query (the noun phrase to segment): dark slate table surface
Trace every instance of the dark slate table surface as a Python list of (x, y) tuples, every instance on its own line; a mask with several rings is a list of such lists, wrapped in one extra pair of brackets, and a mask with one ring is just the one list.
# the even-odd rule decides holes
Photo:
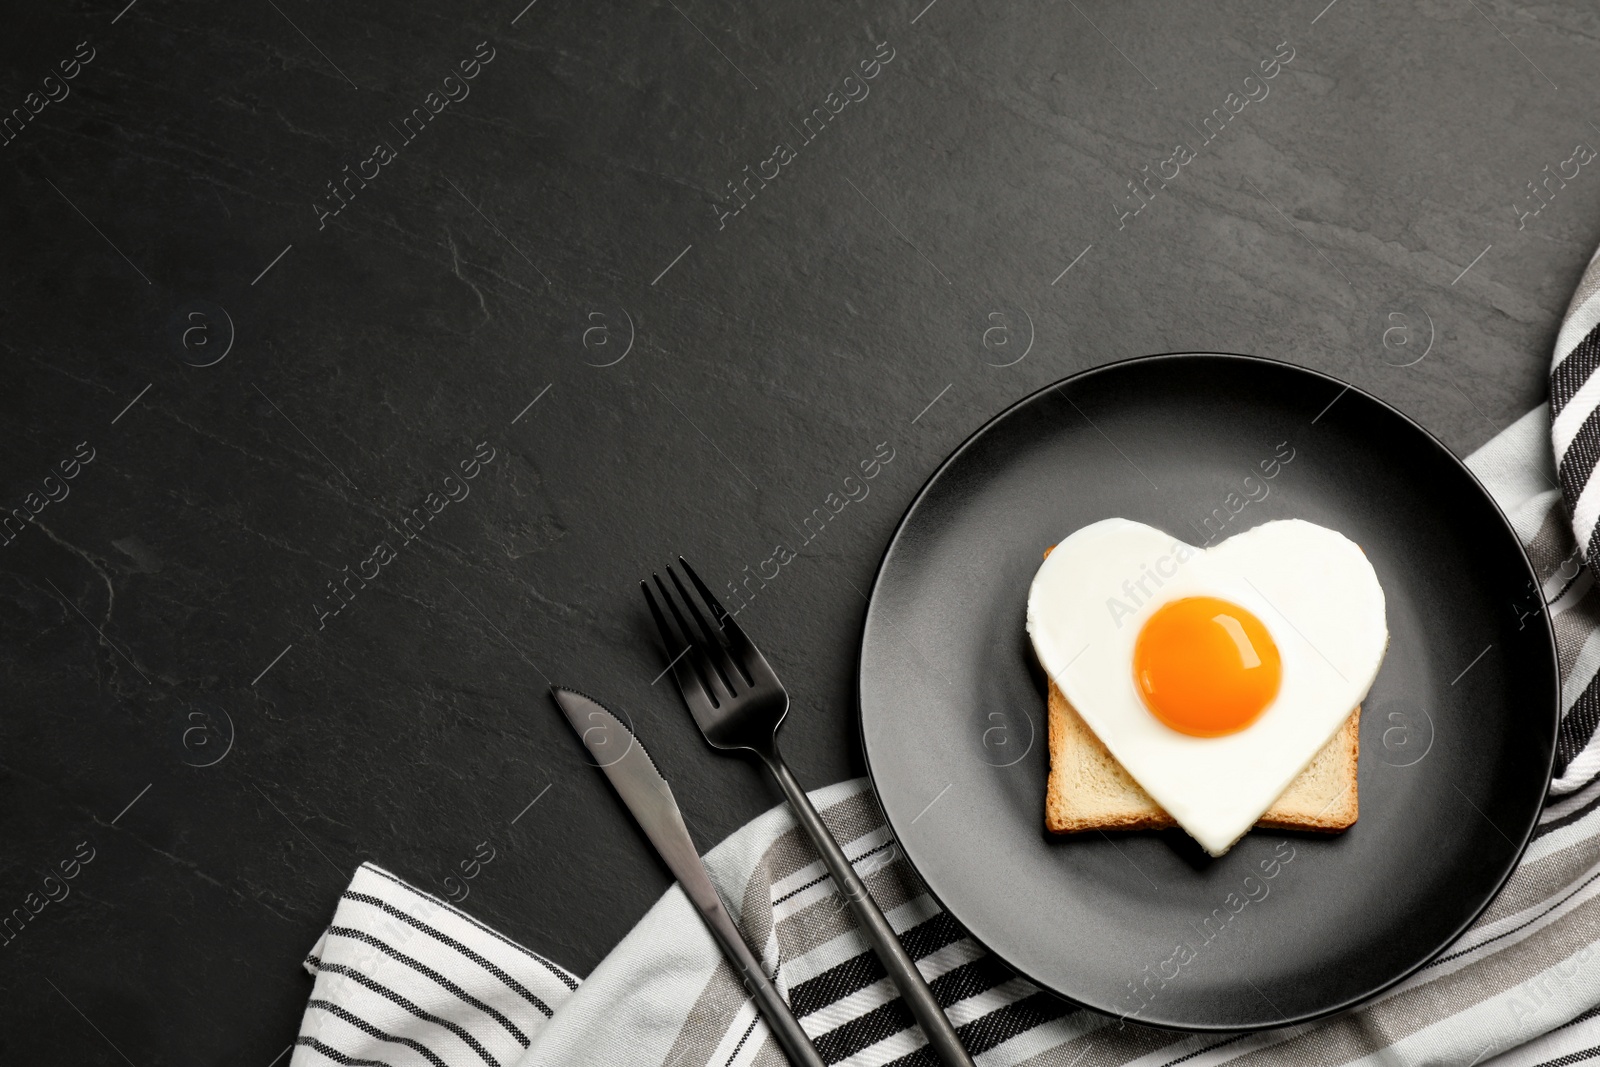
[[(4, 508), (17, 518), (0, 544), (0, 631), (8, 701), (0, 722), (0, 913), (23, 909), (0, 948), (0, 1058), (8, 1062), (268, 1065), (291, 1042), (311, 983), (299, 967), (357, 863), (371, 859), (585, 974), (669, 883), (546, 699), (548, 679), (593, 691), (631, 710), (706, 847), (776, 801), (761, 773), (708, 751), (675, 699), (634, 581), (681, 550), (722, 588), (763, 564), (883, 444), (895, 458), (751, 603), (746, 617), (795, 697), (786, 748), (801, 780), (817, 786), (861, 773), (852, 680), (865, 592), (891, 529), (923, 480), (959, 441), (1007, 403), (1072, 372), (1152, 351), (1223, 350), (1274, 356), (1333, 373), (1392, 402), (1464, 455), (1538, 402), (1559, 317), (1600, 232), (1595, 113), (1600, 10), (1475, 0), (1214, 5), (998, 2), (577, 4), (556, 0), (428, 5), (34, 1), (9, 8), (0, 43)], [(68, 897), (45, 876), (80, 856)], [(458, 880), (484, 841), (496, 858)]]

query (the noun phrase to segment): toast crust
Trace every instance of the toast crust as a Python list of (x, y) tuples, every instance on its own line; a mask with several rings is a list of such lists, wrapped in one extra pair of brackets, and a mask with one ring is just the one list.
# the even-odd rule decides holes
[[(1129, 830), (1164, 829), (1178, 823), (1137, 784), (1051, 680), (1048, 695), (1048, 739), (1050, 763), (1045, 802), (1045, 828), (1054, 833), (1074, 833), (1095, 830)], [(1356, 823), (1359, 811), (1357, 783), (1360, 709), (1359, 705), (1254, 826), (1260, 828), (1339, 832)]]

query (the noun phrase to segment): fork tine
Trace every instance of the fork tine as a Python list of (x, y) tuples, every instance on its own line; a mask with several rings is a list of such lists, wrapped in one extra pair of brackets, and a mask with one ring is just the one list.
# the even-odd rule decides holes
[(742, 670), (724, 646), (716, 630), (707, 623), (694, 598), (685, 588), (670, 564), (667, 570), (682, 599), (706, 638), (706, 644), (724, 680), (730, 683), (730, 691), (736, 675), (742, 687), (751, 683), (748, 673)]
[(708, 641), (716, 643), (720, 641), (718, 634), (712, 627), (708, 625), (695, 600), (688, 592), (672, 567), (668, 565), (667, 570), (669, 575), (688, 609)]
[(659, 590), (663, 600), (670, 611), (686, 643), (693, 644), (697, 641), (694, 631), (690, 628), (666, 587), (657, 573), (652, 572), (652, 579)]
[(723, 677), (682, 615), (676, 602), (657, 573), (651, 572), (655, 583), (691, 649), (688, 657), (692, 662), (702, 684), (714, 706), (720, 706), (724, 702), (732, 699), (733, 691), (727, 679)]
[(742, 637), (744, 636), (733, 621), (732, 616), (727, 612), (683, 556), (679, 554), (678, 559), (680, 564), (700, 595), (710, 608), (719, 628), (726, 628), (730, 626)]
[(672, 671), (680, 692), (697, 722), (716, 711), (717, 702), (707, 691), (696, 669), (684, 660), (693, 646), (692, 640), (674, 655), (672, 651), (675, 637), (659, 608), (647, 582), (641, 580), (640, 585), (663, 639), (670, 661), (666, 670)]
[(664, 647), (670, 659), (676, 659), (680, 653), (674, 653), (673, 647), (676, 642), (676, 636), (669, 627), (646, 581), (640, 580), (640, 586), (645, 596), (651, 613), (661, 635)]
[[(697, 701), (703, 703), (705, 711), (712, 711), (719, 702), (707, 689), (699, 672), (693, 664), (684, 662), (694, 648), (693, 634), (686, 630), (683, 648), (674, 653), (673, 649), (679, 638), (663, 615), (647, 582), (641, 580), (640, 585), (662, 637), (669, 660), (668, 668), (672, 671), (681, 692), (692, 711), (698, 712)], [(683, 620), (663, 588), (662, 595), (681, 627)], [(653, 574), (658, 584), (660, 579)]]
[(679, 555), (679, 562), (702, 597), (709, 606), (718, 625), (727, 636), (733, 653), (732, 657), (751, 684), (779, 684), (776, 676), (762, 654), (731, 614), (727, 612), (684, 557)]

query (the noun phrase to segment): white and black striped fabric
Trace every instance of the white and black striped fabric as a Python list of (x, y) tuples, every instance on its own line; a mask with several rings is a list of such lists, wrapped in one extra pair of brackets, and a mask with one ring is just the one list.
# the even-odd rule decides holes
[[(1572, 541), (1553, 536), (1571, 555), (1557, 571), (1556, 579), (1573, 583), (1565, 595), (1570, 601), (1589, 597), (1592, 579), (1583, 562), (1595, 563), (1600, 545), (1600, 480), (1596, 470), (1600, 457), (1600, 310), (1600, 255), (1599, 251), (1589, 263), (1571, 301), (1556, 342), (1550, 382), (1549, 423), (1550, 451), (1554, 458), (1556, 479), (1540, 489), (1554, 491), (1538, 493), (1541, 508), (1548, 501), (1546, 520), (1554, 524), (1570, 523)], [(1564, 710), (1555, 791), (1564, 794), (1585, 787), (1600, 770), (1600, 749), (1593, 745), (1600, 714), (1600, 682), (1596, 678), (1600, 647), (1573, 651), (1572, 675), (1568, 678), (1568, 661), (1563, 656)]]
[(1559, 731), (1550, 812), (1564, 812), (1589, 803), (1598, 795), (1595, 778), (1600, 772), (1600, 744), (1596, 744), (1596, 727), (1600, 720), (1600, 592), (1596, 591), (1591, 565), (1584, 563), (1575, 541), (1573, 527), (1545, 443), (1554, 438), (1549, 406), (1541, 406), (1519, 420), (1467, 460), (1494, 494), (1522, 540), (1542, 584), (1541, 590), (1556, 632), (1562, 688), (1562, 723)]
[(1550, 378), (1551, 443), (1562, 494), (1576, 534), (1576, 542), (1584, 559), (1592, 559), (1600, 547), (1595, 535), (1600, 521), (1600, 479), (1593, 478), (1600, 455), (1600, 364), (1600, 251), (1590, 262), (1571, 301), (1557, 339)]
[(343, 894), (331, 924), (304, 961), (315, 980), (291, 1064), (331, 1062), (350, 1065), (417, 1063), (443, 1067), (465, 1064), (507, 1065), (517, 1063), (555, 1012), (580, 985), (576, 977), (447, 904), (417, 890), (377, 866), (363, 864)]

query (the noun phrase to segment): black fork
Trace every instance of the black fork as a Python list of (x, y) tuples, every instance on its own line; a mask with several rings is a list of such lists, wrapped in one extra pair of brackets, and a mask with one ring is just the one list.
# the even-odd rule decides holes
[[(790, 704), (786, 691), (764, 656), (683, 558), (677, 559), (713, 619), (711, 623), (670, 566), (666, 570), (677, 598), (657, 574), (651, 574), (674, 623), (670, 625), (647, 582), (640, 583), (664, 643), (678, 688), (705, 738), (715, 749), (753, 751), (774, 775), (802, 825), (815, 844), (837, 887), (852, 906), (859, 924), (942, 1064), (952, 1067), (972, 1067), (971, 1060), (927, 984), (779, 753), (776, 735)], [(679, 607), (680, 600), (694, 624)]]

